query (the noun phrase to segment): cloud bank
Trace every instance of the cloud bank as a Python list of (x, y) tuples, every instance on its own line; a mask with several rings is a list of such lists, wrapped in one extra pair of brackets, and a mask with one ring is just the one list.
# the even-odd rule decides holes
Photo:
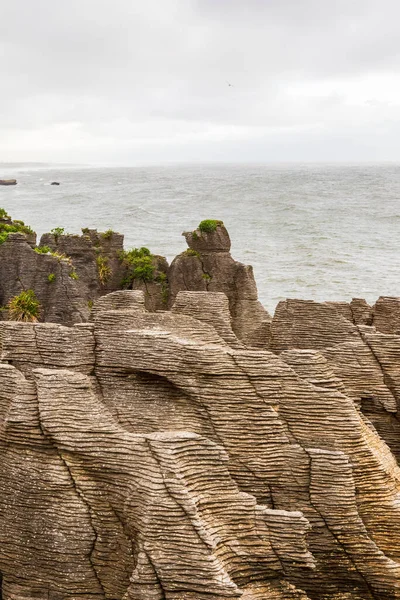
[(400, 160), (400, 38), (398, 31), (400, 6), (396, 0), (335, 0), (196, 0), (71, 0), (67, 3), (56, 0), (2, 0), (0, 28), (0, 75), (3, 89), (0, 98), (0, 161), (52, 161), (118, 164), (156, 163), (174, 161), (327, 161)]

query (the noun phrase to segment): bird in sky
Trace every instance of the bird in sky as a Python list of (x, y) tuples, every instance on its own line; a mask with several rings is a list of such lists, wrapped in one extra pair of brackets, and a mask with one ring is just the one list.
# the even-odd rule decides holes
[(235, 87), (228, 81), (226, 81), (226, 82), (229, 88), (230, 87)]

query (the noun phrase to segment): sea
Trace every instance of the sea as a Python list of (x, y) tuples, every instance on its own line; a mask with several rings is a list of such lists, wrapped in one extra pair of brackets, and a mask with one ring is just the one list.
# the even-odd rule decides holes
[[(230, 233), (233, 258), (253, 266), (261, 302), (272, 314), (279, 300), (290, 298), (310, 299), (320, 301), (349, 301), (353, 297), (364, 298), (373, 304), (380, 295), (400, 296), (400, 164), (390, 163), (383, 164), (220, 164), (145, 166), (126, 168), (61, 165), (0, 163), (0, 178), (17, 178), (17, 186), (0, 187), (0, 204), (14, 219), (22, 219), (40, 235), (56, 227), (63, 227), (67, 233), (79, 233), (82, 227), (96, 228), (100, 231), (111, 229), (124, 234), (125, 248), (146, 246), (154, 253), (166, 256), (169, 261), (187, 248), (181, 232), (193, 230), (202, 219), (222, 219)], [(60, 182), (59, 186), (50, 185), (52, 181)]]

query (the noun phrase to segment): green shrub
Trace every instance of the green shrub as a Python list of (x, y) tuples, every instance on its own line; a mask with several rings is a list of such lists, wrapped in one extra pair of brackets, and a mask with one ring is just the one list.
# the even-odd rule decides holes
[(69, 277), (74, 280), (78, 280), (79, 278), (78, 274), (76, 272), (74, 268), (69, 274)]
[(200, 222), (198, 228), (201, 232), (210, 233), (216, 231), (217, 227), (224, 225), (222, 224), (224, 223), (220, 220), (216, 220), (208, 219)]
[(112, 270), (108, 264), (109, 258), (102, 255), (98, 255), (96, 259), (98, 273), (98, 277), (101, 285), (105, 285), (110, 278), (112, 274)]
[(102, 233), (101, 232), (101, 236), (105, 239), (110, 239), (114, 233), (115, 232), (111, 229), (110, 229), (106, 231)]
[(40, 304), (35, 295), (33, 290), (29, 289), (29, 290), (24, 291), (10, 299), (7, 305), (7, 308), (9, 312), (9, 319), (14, 321), (37, 322), (39, 317), (40, 308)]
[(211, 275), (207, 273), (203, 273), (202, 276), (203, 279), (207, 281), (210, 281), (212, 279)]
[(123, 253), (121, 258), (128, 268), (128, 273), (123, 282), (124, 287), (132, 284), (133, 280), (138, 279), (144, 282), (154, 280), (155, 273), (154, 258), (149, 249), (145, 247), (138, 248), (134, 248)]
[(86, 235), (89, 234), (89, 230), (90, 232), (89, 228), (86, 227), (81, 229), (82, 233), (82, 234)]
[(39, 254), (53, 254), (53, 253), (52, 249), (48, 246), (40, 246), (34, 248), (34, 251)]
[(50, 232), (53, 236), (54, 235), (56, 242), (58, 238), (58, 237), (65, 234), (65, 229), (61, 227), (55, 227), (57, 228), (53, 228)]
[(55, 281), (56, 277), (57, 276), (53, 273), (50, 273), (47, 278), (48, 282), (51, 283)]
[(7, 212), (4, 208), (0, 208), (0, 219), (10, 219), (10, 217)]

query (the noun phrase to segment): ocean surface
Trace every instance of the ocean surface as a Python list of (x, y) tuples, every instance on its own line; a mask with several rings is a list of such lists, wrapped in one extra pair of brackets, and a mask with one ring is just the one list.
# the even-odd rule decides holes
[[(208, 218), (223, 219), (231, 237), (233, 258), (253, 266), (261, 301), (271, 313), (280, 299), (348, 300), (361, 296), (372, 303), (381, 295), (400, 295), (400, 164), (348, 165), (209, 165), (120, 168), (101, 168), (19, 164), (0, 164), (0, 178), (17, 178), (18, 186), (0, 188), (0, 203), (14, 218), (25, 220), (39, 235), (55, 227), (64, 227), (68, 233), (79, 233), (82, 227), (96, 228), (101, 231), (112, 229), (125, 234), (125, 248), (144, 246), (170, 259), (187, 248), (181, 233), (195, 228), (201, 220)], [(51, 181), (59, 181), (61, 186), (50, 186)]]

